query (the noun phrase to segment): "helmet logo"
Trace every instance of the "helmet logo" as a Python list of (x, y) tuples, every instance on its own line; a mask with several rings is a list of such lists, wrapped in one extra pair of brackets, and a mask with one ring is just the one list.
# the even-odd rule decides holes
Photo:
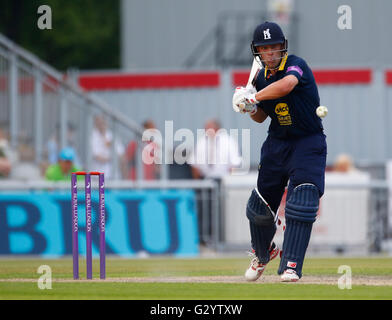
[(270, 29), (265, 29), (267, 30), (263, 30), (264, 37), (264, 41), (265, 40), (271, 39)]

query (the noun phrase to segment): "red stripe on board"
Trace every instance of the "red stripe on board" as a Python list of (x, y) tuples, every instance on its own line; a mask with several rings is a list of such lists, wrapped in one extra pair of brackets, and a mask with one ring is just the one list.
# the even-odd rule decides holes
[[(317, 84), (322, 85), (354, 84), (370, 84), (372, 80), (372, 70), (368, 69), (338, 69), (334, 70), (328, 69), (330, 70), (312, 70)], [(250, 70), (245, 71), (239, 71), (233, 72), (232, 78), (232, 82), (233, 86), (244, 86), (247, 84)]]
[[(82, 87), (87, 90), (129, 90), (152, 89), (200, 88), (201, 87), (216, 87), (220, 86), (220, 72), (184, 72), (182, 73), (144, 74), (97, 74), (83, 75), (79, 78), (79, 82)], [(313, 70), (316, 81), (319, 85), (358, 84), (370, 84), (372, 80), (372, 70), (368, 69), (340, 69), (332, 70)], [(241, 70), (232, 72), (232, 82), (233, 86), (245, 86), (248, 80), (250, 70)], [(33, 93), (34, 82), (32, 77), (19, 78), (19, 92), (22, 94)], [(50, 83), (57, 89), (58, 83), (55, 79), (47, 78), (44, 82), (44, 91), (50, 91), (54, 90), (45, 83)], [(8, 90), (8, 78), (4, 77), (0, 77), (0, 91), (4, 91)], [(392, 70), (385, 71), (385, 83), (392, 86)]]
[(237, 87), (238, 86), (246, 86), (246, 85), (248, 81), (250, 70), (246, 71), (241, 71), (233, 72), (232, 77), (232, 82), (233, 86)]
[(387, 85), (392, 85), (392, 70), (386, 70), (385, 73), (385, 81)]
[(316, 82), (323, 85), (328, 84), (332, 85), (335, 84), (370, 84), (372, 80), (372, 70), (368, 69), (348, 69), (344, 70), (316, 70), (313, 72)]
[(176, 73), (154, 74), (104, 74), (84, 75), (79, 77), (79, 83), (85, 90), (124, 90), (147, 89), (166, 89), (187, 88), (210, 87), (218, 87), (220, 84), (220, 72), (196, 72), (194, 73)]

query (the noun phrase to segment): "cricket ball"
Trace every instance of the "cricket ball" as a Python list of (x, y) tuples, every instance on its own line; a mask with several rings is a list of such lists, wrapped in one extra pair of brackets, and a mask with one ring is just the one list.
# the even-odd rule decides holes
[(317, 106), (316, 112), (317, 116), (321, 118), (323, 118), (328, 114), (328, 110), (327, 107), (323, 106), (319, 106), (318, 108)]

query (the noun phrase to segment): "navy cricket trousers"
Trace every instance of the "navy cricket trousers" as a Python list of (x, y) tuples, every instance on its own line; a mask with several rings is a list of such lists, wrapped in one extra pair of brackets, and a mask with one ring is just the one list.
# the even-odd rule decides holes
[(294, 139), (283, 140), (268, 136), (261, 149), (257, 186), (260, 193), (270, 206), (273, 211), (277, 212), (286, 187), (288, 182), (287, 200), (291, 193), (296, 186), (305, 183), (312, 183), (318, 188), (320, 197), (324, 194), (324, 188), (325, 172), (327, 151), (326, 138), (324, 134), (320, 133)]

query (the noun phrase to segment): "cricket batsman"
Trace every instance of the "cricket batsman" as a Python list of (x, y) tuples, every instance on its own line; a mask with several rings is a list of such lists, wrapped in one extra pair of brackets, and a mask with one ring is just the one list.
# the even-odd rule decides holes
[(316, 115), (316, 109), (320, 104), (319, 94), (312, 71), (303, 59), (294, 55), (288, 55), (288, 42), (278, 24), (271, 22), (261, 23), (255, 30), (251, 47), (254, 58), (260, 65), (261, 69), (247, 87), (237, 87), (233, 97), (233, 108), (242, 113), (248, 113), (253, 121), (263, 123), (268, 117), (271, 119), (267, 137), (261, 149), (257, 183), (257, 187), (252, 191), (246, 207), (246, 215), (249, 220), (253, 260), (244, 275), (247, 281), (256, 281), (261, 276), (268, 262), (279, 255), (279, 247), (272, 241), (276, 231), (277, 211), (286, 187), (287, 191), (285, 214), (286, 225), (278, 272), (283, 282), (295, 282), (301, 278), (304, 259), (319, 206), (319, 200), (324, 192), (324, 187), (327, 146), (321, 119)]

